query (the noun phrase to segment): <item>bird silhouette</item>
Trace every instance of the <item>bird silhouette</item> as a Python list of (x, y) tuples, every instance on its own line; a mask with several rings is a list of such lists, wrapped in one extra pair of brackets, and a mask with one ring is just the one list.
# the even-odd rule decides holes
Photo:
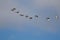
[(32, 19), (32, 17), (29, 17), (29, 19)]
[(13, 8), (13, 9), (10, 10), (12, 11), (17, 10), (15, 9), (17, 8)]
[(38, 15), (36, 15), (34, 16), (38, 18)]
[(30, 17), (26, 15), (25, 17), (28, 18), (26, 17)]
[(25, 16), (22, 14), (20, 14), (20, 16)]
[(20, 11), (15, 12), (18, 14), (19, 12)]

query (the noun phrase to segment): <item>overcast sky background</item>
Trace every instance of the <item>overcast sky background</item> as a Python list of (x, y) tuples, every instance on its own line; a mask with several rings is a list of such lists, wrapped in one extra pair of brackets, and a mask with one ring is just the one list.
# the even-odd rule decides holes
[[(0, 40), (60, 40), (60, 4), (60, 0), (0, 0)], [(32, 18), (34, 19), (30, 20), (27, 18), (19, 16), (20, 13), (21, 15), (21, 13), (25, 15), (28, 15), (34, 17)], [(21, 12), (18, 14), (16, 14), (14, 10), (14, 12), (11, 12), (12, 7), (13, 8), (16, 8), (18, 10), (15, 10)], [(49, 23), (46, 19), (46, 17), (50, 17), (51, 19)], [(56, 21), (55, 17), (57, 14), (59, 17), (58, 21), (57, 19)], [(38, 15), (40, 17), (37, 19), (35, 18), (34, 15)], [(37, 21), (37, 24), (36, 22)]]

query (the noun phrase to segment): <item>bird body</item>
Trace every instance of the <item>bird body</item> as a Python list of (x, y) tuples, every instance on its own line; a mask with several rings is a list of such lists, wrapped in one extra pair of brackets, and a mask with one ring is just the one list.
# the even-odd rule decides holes
[(17, 8), (13, 8), (13, 9), (10, 10), (12, 11), (17, 10), (15, 9)]

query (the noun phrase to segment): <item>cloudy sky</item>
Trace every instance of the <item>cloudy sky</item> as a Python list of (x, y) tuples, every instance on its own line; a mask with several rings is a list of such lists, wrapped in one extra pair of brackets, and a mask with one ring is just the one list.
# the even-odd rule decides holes
[[(0, 40), (60, 40), (59, 36), (60, 38), (60, 36), (59, 32), (60, 34), (60, 0), (0, 0)], [(25, 16), (22, 17), (18, 15), (21, 14), (27, 15), (31, 17), (33, 17), (33, 19), (31, 20), (28, 18), (23, 17)], [(46, 20), (46, 17), (50, 17), (51, 18), (49, 22)], [(11, 10), (12, 8), (16, 8), (16, 9), (13, 13)], [(38, 15), (39, 16), (37, 20), (34, 16), (34, 15)], [(18, 11), (21, 13), (18, 14), (14, 12)], [(57, 18), (56, 20), (55, 16), (59, 16), (58, 20)]]

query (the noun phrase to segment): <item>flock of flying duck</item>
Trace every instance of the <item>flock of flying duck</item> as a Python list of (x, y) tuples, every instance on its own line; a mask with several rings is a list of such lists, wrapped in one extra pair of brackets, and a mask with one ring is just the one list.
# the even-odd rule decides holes
[[(19, 11), (15, 12), (21, 16), (25, 16), (27, 18), (32, 19), (34, 18), (27, 15), (19, 14)], [(16, 8), (14, 8), (10, 10), (12, 11), (12, 12), (16, 10)], [(47, 17), (46, 20), (49, 21), (50, 21), (50, 17)], [(59, 17), (60, 16), (55, 16), (55, 19), (58, 19)], [(37, 18), (40, 16), (36, 15), (34, 16)]]

